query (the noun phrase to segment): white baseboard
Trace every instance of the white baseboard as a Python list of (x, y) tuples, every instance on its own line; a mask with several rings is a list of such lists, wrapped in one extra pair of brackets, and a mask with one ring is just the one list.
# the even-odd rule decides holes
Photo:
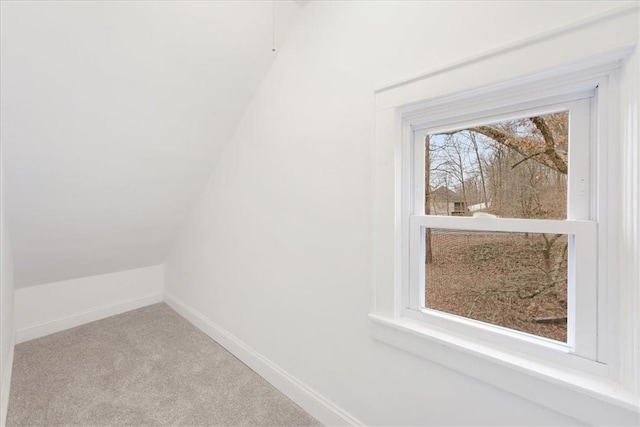
[(14, 344), (12, 341), (10, 348), (8, 360), (5, 361), (4, 366), (0, 367), (2, 370), (1, 375), (0, 406), (0, 427), (5, 427), (7, 416), (12, 372), (14, 351)]
[(165, 292), (164, 301), (177, 312), (221, 345), (298, 405), (323, 424), (327, 426), (360, 426), (365, 425), (346, 412), (264, 357), (227, 331), (214, 323), (194, 309)]
[(116, 303), (100, 306), (90, 310), (69, 316), (31, 325), (16, 331), (16, 344), (18, 344), (68, 329), (132, 310), (153, 304), (162, 302), (163, 298), (162, 293), (156, 293), (145, 296), (127, 300)]

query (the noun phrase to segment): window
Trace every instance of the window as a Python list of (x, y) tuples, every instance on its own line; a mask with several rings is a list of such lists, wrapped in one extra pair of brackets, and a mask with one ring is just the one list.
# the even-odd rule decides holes
[(638, 8), (631, 13), (618, 12), (531, 39), (378, 90), (375, 94), (373, 283), (371, 330), (374, 339), (464, 373), (589, 424), (637, 424), (640, 417), (637, 404), (640, 394), (639, 302), (640, 214), (638, 131)]
[(454, 119), (430, 120), (428, 111), (423, 120), (415, 118), (411, 124), (411, 138), (406, 144), (403, 180), (405, 192), (403, 245), (409, 246), (407, 279), (405, 283), (405, 315), (464, 331), (483, 321), (484, 330), (522, 341), (523, 345), (548, 343), (563, 351), (597, 361), (597, 213), (607, 206), (606, 192), (594, 192), (607, 169), (601, 164), (596, 175), (593, 165), (598, 164), (597, 151), (590, 134), (598, 119), (590, 114), (597, 101), (596, 88), (565, 95), (566, 101), (549, 104), (538, 102), (501, 106), (502, 114), (488, 113), (482, 109)]

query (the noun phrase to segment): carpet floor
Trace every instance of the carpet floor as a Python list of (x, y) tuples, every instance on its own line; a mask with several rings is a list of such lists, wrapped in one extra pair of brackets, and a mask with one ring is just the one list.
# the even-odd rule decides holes
[(50, 426), (71, 425), (94, 426), (154, 425), (217, 426), (257, 425), (264, 426), (317, 426), (318, 422), (253, 371), (166, 305), (161, 303), (132, 311), (17, 345), (15, 352), (7, 422), (7, 426)]

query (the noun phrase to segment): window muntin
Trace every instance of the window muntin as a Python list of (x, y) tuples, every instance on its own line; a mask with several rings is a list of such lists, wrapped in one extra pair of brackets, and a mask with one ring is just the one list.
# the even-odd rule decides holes
[[(592, 98), (574, 99), (560, 104), (534, 106), (524, 109), (507, 110), (498, 117), (482, 117), (481, 112), (466, 120), (453, 123), (424, 124), (414, 127), (412, 142), (412, 193), (409, 236), (410, 244), (409, 255), (410, 269), (406, 305), (408, 314), (414, 318), (416, 312), (428, 322), (437, 313), (439, 322), (473, 324), (462, 320), (475, 319), (461, 310), (441, 310), (444, 306), (429, 297), (429, 280), (434, 280), (427, 259), (427, 243), (429, 234), (437, 230), (464, 230), (469, 233), (487, 232), (492, 233), (508, 232), (529, 236), (535, 233), (544, 242), (545, 237), (559, 247), (566, 242), (566, 254), (562, 249), (558, 254), (552, 246), (550, 252), (562, 258), (549, 265), (537, 265), (538, 269), (552, 275), (558, 274), (564, 281), (555, 292), (563, 295), (556, 304), (566, 306), (552, 315), (539, 315), (530, 320), (553, 321), (566, 317), (566, 332), (558, 331), (551, 333), (539, 332), (540, 328), (518, 326), (516, 322), (503, 322), (494, 320), (499, 314), (476, 319), (493, 326), (495, 332), (540, 343), (552, 340), (566, 346), (568, 351), (592, 360), (597, 359), (596, 328), (596, 230), (592, 208), (593, 197), (591, 190), (593, 150), (590, 134), (590, 114)], [(561, 200), (552, 200), (553, 209), (539, 209), (535, 211), (501, 210), (494, 213), (507, 213), (506, 217), (486, 215), (475, 217), (469, 211), (470, 199), (462, 197), (454, 198), (447, 188), (438, 191), (451, 197), (446, 204), (427, 202), (431, 193), (439, 189), (430, 178), (431, 171), (426, 168), (430, 158), (425, 144), (435, 138), (436, 144), (448, 143), (452, 149), (447, 155), (458, 159), (458, 170), (462, 169), (461, 177), (473, 165), (468, 156), (477, 156), (474, 150), (468, 150), (472, 145), (474, 136), (467, 130), (484, 126), (510, 126), (515, 137), (531, 136), (531, 153), (510, 153), (515, 165), (528, 167), (529, 177), (536, 177), (535, 170), (550, 158), (540, 159), (530, 155), (546, 141), (526, 127), (533, 117), (540, 117), (548, 121), (555, 121), (557, 146), (552, 147), (563, 155), (565, 170), (555, 170), (543, 177), (549, 183), (558, 184), (552, 190), (560, 194)], [(461, 144), (456, 144), (452, 136), (457, 134), (469, 142), (466, 154)], [(493, 153), (487, 149), (498, 143), (476, 140), (476, 145), (485, 144), (485, 156)], [(495, 283), (501, 279), (496, 274), (489, 282), (488, 288), (496, 289)], [(491, 212), (492, 201), (487, 196), (483, 210)], [(577, 235), (573, 226), (579, 223), (585, 225)], [(547, 190), (546, 197), (553, 199), (553, 194)], [(529, 286), (534, 292), (542, 287)], [(504, 182), (512, 184), (513, 179), (507, 178)], [(536, 297), (550, 294), (541, 292)], [(458, 179), (458, 185), (465, 181)]]

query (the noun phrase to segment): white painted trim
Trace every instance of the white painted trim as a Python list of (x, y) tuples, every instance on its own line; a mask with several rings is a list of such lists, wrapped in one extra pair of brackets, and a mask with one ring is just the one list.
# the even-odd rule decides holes
[(8, 407), (11, 383), (12, 372), (15, 344), (15, 340), (12, 340), (10, 347), (9, 357), (2, 368), (2, 388), (0, 392), (1, 399), (0, 404), (0, 427), (5, 427), (8, 411)]
[(33, 324), (16, 331), (16, 344), (18, 344), (88, 323), (146, 306), (162, 302), (162, 293), (154, 293), (142, 297), (124, 300), (116, 303), (100, 306), (87, 311), (81, 312), (68, 316), (45, 322)]
[(323, 424), (329, 426), (360, 426), (364, 424), (287, 372), (266, 358), (220, 326), (216, 324), (188, 305), (165, 292), (164, 301), (178, 313), (213, 339), (298, 405)]
[(581, 421), (590, 425), (636, 425), (640, 417), (636, 396), (615, 382), (581, 372), (577, 370), (550, 364), (513, 351), (508, 351), (481, 341), (458, 336), (445, 329), (438, 329), (407, 318), (392, 319), (374, 314), (370, 314), (373, 335), (375, 339), (455, 370)]

